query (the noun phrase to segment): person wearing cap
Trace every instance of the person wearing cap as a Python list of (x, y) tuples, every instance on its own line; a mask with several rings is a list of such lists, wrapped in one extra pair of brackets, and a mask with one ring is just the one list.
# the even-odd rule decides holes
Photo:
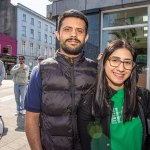
[[(35, 70), (35, 68), (39, 68), (38, 67), (42, 60), (43, 61), (45, 59), (44, 56), (38, 56), (37, 59), (37, 64), (38, 65), (34, 66), (32, 70)], [(29, 72), (28, 80), (30, 80), (30, 78), (32, 71)]]
[(37, 59), (37, 63), (40, 64), (41, 62), (42, 60), (43, 62), (44, 58), (43, 56), (38, 56)]

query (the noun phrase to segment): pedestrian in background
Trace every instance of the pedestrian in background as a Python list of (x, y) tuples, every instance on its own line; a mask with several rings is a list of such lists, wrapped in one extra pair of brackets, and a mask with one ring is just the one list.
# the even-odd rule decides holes
[(16, 103), (16, 115), (20, 113), (21, 114), (25, 114), (24, 105), (24, 101), (26, 90), (26, 89), (28, 82), (29, 70), (29, 66), (28, 66), (24, 63), (25, 61), (25, 57), (23, 56), (19, 56), (19, 64), (17, 64), (12, 68), (10, 72), (13, 76), (14, 86), (14, 91)]
[(39, 65), (41, 62), (42, 61), (45, 59), (44, 56), (38, 56), (37, 59), (37, 64)]
[(137, 87), (137, 79), (138, 73), (137, 75), (136, 60), (136, 51), (134, 47), (130, 43), (125, 40), (120, 40), (120, 39), (110, 43), (105, 50), (100, 60), (98, 71), (98, 78), (97, 87), (96, 102), (95, 109), (96, 119), (99, 123), (100, 126), (97, 124), (97, 130), (100, 131), (96, 133), (97, 137), (92, 139), (92, 150), (97, 150), (101, 149), (108, 150), (147, 150), (150, 146), (149, 142), (149, 146), (147, 141), (148, 133), (148, 126), (147, 119), (150, 118), (150, 91), (143, 88)]
[[(41, 62), (42, 61), (45, 59), (44, 56), (38, 56), (37, 59), (37, 65), (33, 67), (32, 71), (33, 70), (35, 70), (35, 68), (39, 67), (39, 65)], [(29, 73), (28, 80), (30, 80), (31, 70)]]
[(59, 41), (60, 45), (60, 49), (56, 53), (55, 58), (49, 58), (41, 62), (38, 68), (32, 71), (30, 80), (25, 100), (26, 116), (26, 133), (30, 146), (32, 150), (90, 150), (90, 137), (88, 134), (87, 127), (91, 119), (92, 100), (94, 99), (95, 82), (96, 76), (97, 64), (93, 61), (89, 59), (85, 58), (84, 54), (83, 47), (85, 43), (88, 39), (88, 20), (84, 14), (76, 10), (70, 10), (65, 12), (59, 16), (58, 26), (56, 36)]
[(2, 80), (4, 79), (5, 75), (5, 68), (3, 63), (0, 59), (0, 87), (2, 84)]

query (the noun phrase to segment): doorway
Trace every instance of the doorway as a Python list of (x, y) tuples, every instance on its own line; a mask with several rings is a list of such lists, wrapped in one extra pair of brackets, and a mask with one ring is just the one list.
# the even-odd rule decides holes
[(110, 42), (117, 39), (124, 38), (126, 39), (136, 48), (137, 52), (137, 59), (136, 61), (138, 66), (138, 70), (137, 70), (139, 75), (138, 84), (138, 86), (145, 87), (147, 87), (147, 60), (148, 54), (147, 50), (148, 32), (148, 8), (146, 7), (143, 7), (139, 8), (119, 10), (115, 10), (110, 12), (109, 11), (105, 12), (102, 13), (102, 29), (101, 46), (102, 46), (101, 50), (103, 51), (109, 42)]

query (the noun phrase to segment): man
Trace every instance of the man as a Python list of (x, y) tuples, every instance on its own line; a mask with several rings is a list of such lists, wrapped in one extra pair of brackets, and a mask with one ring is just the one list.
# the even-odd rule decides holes
[(39, 65), (41, 62), (42, 60), (43, 62), (44, 58), (43, 56), (38, 56), (37, 59), (37, 64)]
[(0, 87), (2, 84), (2, 80), (4, 79), (5, 75), (5, 68), (3, 63), (0, 59)]
[(16, 115), (19, 114), (19, 113), (24, 115), (25, 114), (24, 105), (24, 101), (26, 90), (27, 84), (28, 84), (29, 68), (24, 62), (25, 61), (25, 57), (23, 56), (19, 56), (19, 64), (17, 64), (12, 68), (10, 72), (13, 76), (14, 86), (14, 91), (16, 103), (16, 113), (15, 113)]
[[(38, 56), (37, 59), (37, 65), (33, 67), (33, 69), (31, 70), (33, 70), (38, 67), (42, 60), (43, 61), (45, 58), (42, 56)], [(29, 72), (28, 80), (30, 80), (30, 78), (31, 72)]]
[(58, 25), (56, 36), (59, 41), (60, 45), (60, 49), (56, 52), (56, 56), (53, 58), (49, 58), (41, 62), (39, 68), (32, 71), (31, 75), (31, 79), (29, 83), (28, 89), (25, 100), (25, 107), (27, 111), (26, 116), (26, 133), (30, 146), (32, 150), (90, 150), (90, 138), (88, 134), (87, 127), (91, 119), (91, 104), (94, 97), (94, 86), (96, 76), (96, 72), (97, 64), (91, 60), (84, 57), (83, 47), (88, 38), (87, 29), (88, 31), (88, 23), (87, 19), (84, 14), (76, 10), (70, 10), (65, 12), (59, 16)]

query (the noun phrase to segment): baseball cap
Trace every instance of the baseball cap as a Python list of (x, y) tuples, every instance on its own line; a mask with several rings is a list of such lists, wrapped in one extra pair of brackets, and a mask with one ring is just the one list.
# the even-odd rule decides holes
[(45, 59), (44, 56), (39, 56), (38, 55), (37, 60), (44, 60)]

